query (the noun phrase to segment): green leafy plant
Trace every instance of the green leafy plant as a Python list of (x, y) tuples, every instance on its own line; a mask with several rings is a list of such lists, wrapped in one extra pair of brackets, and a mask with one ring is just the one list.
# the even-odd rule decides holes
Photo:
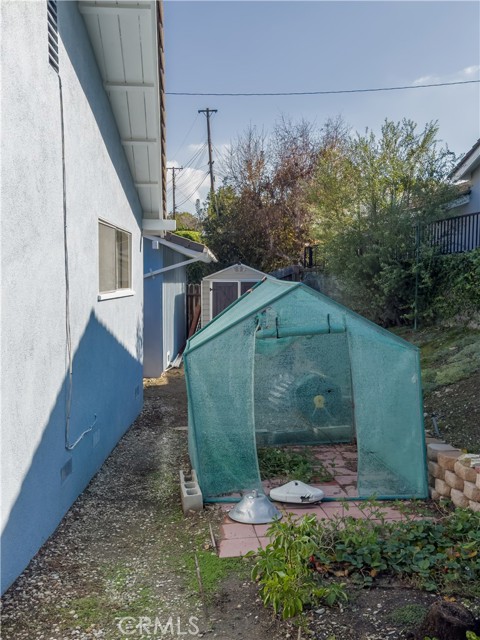
[(315, 459), (311, 451), (307, 449), (303, 452), (293, 451), (286, 448), (274, 447), (267, 447), (258, 449), (258, 456), (261, 479), (283, 478), (287, 481), (295, 479), (305, 482), (327, 482), (331, 480), (332, 476), (325, 469), (323, 465), (319, 460)]
[(270, 605), (285, 618), (295, 616), (307, 606), (321, 600), (330, 605), (346, 598), (345, 583), (338, 580), (347, 578), (360, 585), (371, 585), (379, 574), (393, 574), (427, 591), (478, 597), (480, 592), (480, 513), (459, 509), (439, 521), (425, 520), (390, 523), (384, 521), (381, 509), (375, 503), (366, 506), (370, 512), (370, 518), (357, 520), (350, 516), (319, 522), (312, 514), (296, 521), (289, 517), (285, 522), (276, 522), (269, 528), (270, 544), (258, 554), (252, 576), (259, 581), (261, 595), (265, 605)]
[(252, 572), (252, 577), (259, 582), (261, 596), (265, 606), (272, 606), (275, 613), (280, 613), (283, 618), (291, 618), (302, 612), (305, 606), (322, 599), (330, 607), (340, 600), (346, 600), (343, 582), (324, 586), (310, 568), (308, 558), (312, 557), (318, 545), (313, 535), (317, 529), (315, 515), (308, 515), (297, 523), (289, 515), (285, 522), (274, 522), (267, 532), (273, 541), (264, 550), (260, 552)]

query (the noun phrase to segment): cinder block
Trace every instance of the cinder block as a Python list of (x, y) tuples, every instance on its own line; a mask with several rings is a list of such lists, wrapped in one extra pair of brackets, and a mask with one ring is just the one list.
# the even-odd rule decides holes
[(465, 481), (463, 491), (466, 497), (471, 501), (480, 502), (480, 488), (477, 487), (475, 483)]
[(475, 501), (470, 500), (469, 503), (469, 508), (473, 510), (473, 511), (480, 512), (480, 503)]
[(438, 452), (437, 461), (440, 466), (447, 470), (453, 471), (456, 459), (461, 455), (461, 451), (452, 449), (451, 451)]
[(465, 508), (469, 506), (469, 501), (463, 493), (463, 492), (453, 488), (452, 487), (450, 497), (454, 505), (458, 507)]
[(203, 509), (203, 497), (197, 480), (196, 471), (192, 469), (191, 476), (186, 476), (182, 470), (180, 470), (180, 485), (182, 508), (185, 515), (190, 511), (199, 511)]
[(451, 486), (447, 485), (445, 481), (440, 479), (436, 479), (435, 482), (435, 489), (439, 494), (440, 495), (446, 497), (450, 497), (451, 490)]
[(432, 500), (439, 500), (441, 496), (441, 495), (435, 488), (431, 487), (429, 487), (429, 491), (430, 497)]
[(444, 475), (445, 471), (443, 467), (442, 467), (437, 463), (429, 460), (428, 465), (428, 470), (431, 475), (435, 478), (444, 479)]
[(463, 491), (464, 484), (464, 480), (456, 475), (454, 471), (445, 470), (445, 482), (453, 489)]
[(449, 444), (441, 443), (431, 443), (427, 445), (427, 456), (429, 460), (436, 462), (438, 457), (438, 453), (443, 453), (449, 451), (459, 451)]

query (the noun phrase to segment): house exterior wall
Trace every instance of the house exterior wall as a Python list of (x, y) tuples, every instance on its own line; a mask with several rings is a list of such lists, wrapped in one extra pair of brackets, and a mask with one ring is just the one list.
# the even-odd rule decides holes
[(453, 209), (449, 212), (454, 215), (463, 215), (471, 213), (475, 213), (480, 211), (480, 165), (470, 174), (469, 178), (471, 185), (471, 190), (469, 202)]
[[(142, 408), (142, 343), (143, 265), (140, 206), (77, 3), (58, 2), (60, 75), (62, 83), (64, 126), (64, 162), (66, 181), (66, 226), (64, 220), (62, 164), (62, 125), (58, 76), (47, 62), (47, 2), (2, 2), (2, 82), (2, 359), (1, 382), (2, 420), (2, 592), (10, 585), (49, 536)], [(98, 301), (98, 223), (99, 217), (132, 233), (132, 296)], [(84, 431), (91, 429), (70, 452), (66, 449), (67, 404), (71, 404), (68, 440), (72, 445)], [(69, 376), (67, 325), (71, 335), (72, 372)]]
[[(176, 357), (186, 340), (186, 270), (184, 266), (145, 279), (144, 310), (144, 377), (158, 377)], [(185, 261), (186, 257), (166, 247), (161, 246), (157, 249), (152, 249), (151, 241), (145, 240), (145, 273)]]
[[(186, 267), (184, 266), (165, 272), (163, 284), (163, 296), (164, 304), (163, 309), (164, 331), (163, 337), (164, 339), (164, 369), (173, 361), (186, 341)], [(164, 258), (165, 266), (169, 266), (186, 260), (186, 257), (168, 248), (164, 248)]]
[[(144, 363), (143, 375), (147, 378), (159, 377), (164, 369), (163, 364), (164, 360), (163, 349), (163, 276), (161, 274), (144, 279)], [(144, 249), (145, 273), (163, 268), (164, 264), (163, 249), (152, 249), (152, 242), (147, 239), (144, 242)]]

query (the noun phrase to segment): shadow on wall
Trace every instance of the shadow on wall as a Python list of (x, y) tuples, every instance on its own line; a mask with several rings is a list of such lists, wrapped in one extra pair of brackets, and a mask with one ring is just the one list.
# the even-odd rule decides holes
[[(66, 407), (70, 380), (66, 377), (56, 398), (52, 397), (54, 406), (22, 483), (2, 534), (1, 553), (2, 575), (2, 593), (18, 576), (45, 541), (54, 531), (69, 508), (91, 479), (120, 438), (139, 414), (143, 402), (142, 364), (126, 350), (92, 312), (73, 359), (72, 398), (69, 442), (74, 443), (85, 429), (93, 427), (71, 452), (65, 448), (66, 424)], [(42, 386), (39, 380), (39, 393)]]
[[(142, 210), (111, 108), (90, 42), (83, 19), (78, 9), (78, 2), (59, 2), (58, 7), (58, 26), (61, 39), (79, 82), (86, 97), (102, 137), (113, 167), (114, 167), (125, 194), (140, 226), (142, 217)], [(65, 109), (75, 107), (67, 104)], [(62, 76), (62, 67), (60, 63), (60, 76)]]

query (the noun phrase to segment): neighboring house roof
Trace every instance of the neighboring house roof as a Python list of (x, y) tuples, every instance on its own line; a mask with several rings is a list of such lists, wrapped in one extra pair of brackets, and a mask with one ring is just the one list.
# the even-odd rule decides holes
[(454, 183), (463, 179), (468, 179), (473, 171), (480, 165), (480, 137), (473, 146), (462, 158), (451, 172), (450, 177)]
[(164, 219), (166, 209), (165, 102), (163, 24), (162, 3), (157, 1), (119, 2), (115, 0), (104, 0), (100, 1), (80, 0), (79, 9), (84, 19), (108, 97), (110, 102), (143, 211), (143, 229), (152, 235), (162, 234), (166, 229), (175, 230), (175, 221)]
[(257, 275), (261, 278), (270, 277), (269, 275), (263, 272), (243, 264), (239, 262), (226, 268), (204, 277), (204, 280), (214, 279), (218, 275), (224, 273), (228, 271), (232, 271), (233, 273), (238, 272), (243, 272), (247, 271), (253, 275)]

